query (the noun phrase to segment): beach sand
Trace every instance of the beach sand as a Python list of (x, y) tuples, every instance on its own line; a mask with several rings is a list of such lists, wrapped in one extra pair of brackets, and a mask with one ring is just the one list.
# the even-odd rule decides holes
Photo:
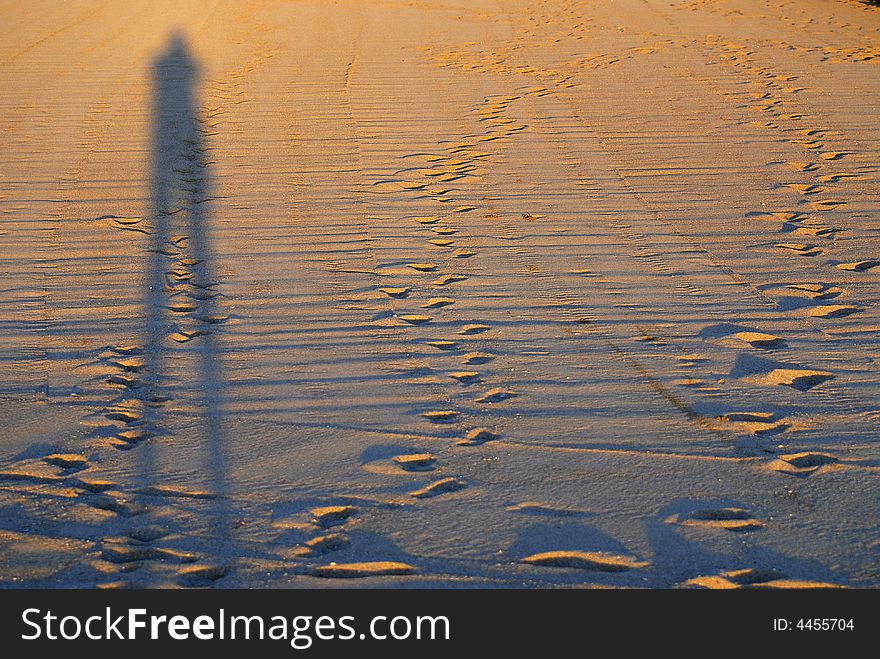
[(880, 7), (855, 0), (526, 0), (78, 2), (0, 2), (0, 585), (7, 587), (351, 587), (767, 587), (880, 585), (878, 490), (880, 463)]

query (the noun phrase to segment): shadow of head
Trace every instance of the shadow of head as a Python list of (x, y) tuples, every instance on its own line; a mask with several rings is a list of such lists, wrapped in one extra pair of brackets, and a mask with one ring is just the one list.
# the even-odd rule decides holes
[(160, 54), (154, 61), (154, 69), (159, 70), (164, 70), (168, 69), (175, 70), (186, 71), (193, 74), (198, 72), (198, 68), (196, 60), (190, 52), (186, 38), (183, 33), (175, 32), (169, 38), (167, 44)]

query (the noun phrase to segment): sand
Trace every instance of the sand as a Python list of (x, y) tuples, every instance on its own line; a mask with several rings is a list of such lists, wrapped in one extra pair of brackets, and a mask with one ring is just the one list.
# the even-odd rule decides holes
[(879, 585), (880, 355), (880, 7), (855, 0), (521, 0), (96, 2), (43, 2), (0, 2), (0, 502), (0, 586), (451, 587), (778, 587)]

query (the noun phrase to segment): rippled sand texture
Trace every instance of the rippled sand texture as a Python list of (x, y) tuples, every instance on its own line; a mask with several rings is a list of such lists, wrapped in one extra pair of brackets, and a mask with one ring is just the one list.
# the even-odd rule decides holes
[(878, 492), (880, 400), (880, 6), (855, 0), (579, 0), (61, 2), (0, 2), (0, 586), (526, 586), (719, 587), (878, 586)]

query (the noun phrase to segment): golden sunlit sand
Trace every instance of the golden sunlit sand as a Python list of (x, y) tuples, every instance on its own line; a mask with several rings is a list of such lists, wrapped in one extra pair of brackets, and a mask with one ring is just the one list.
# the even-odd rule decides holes
[(101, 2), (0, 3), (0, 430), (0, 586), (29, 587), (501, 586), (505, 587), (744, 588), (877, 587), (880, 448), (880, 6), (858, 0), (543, 0), (428, 0)]

